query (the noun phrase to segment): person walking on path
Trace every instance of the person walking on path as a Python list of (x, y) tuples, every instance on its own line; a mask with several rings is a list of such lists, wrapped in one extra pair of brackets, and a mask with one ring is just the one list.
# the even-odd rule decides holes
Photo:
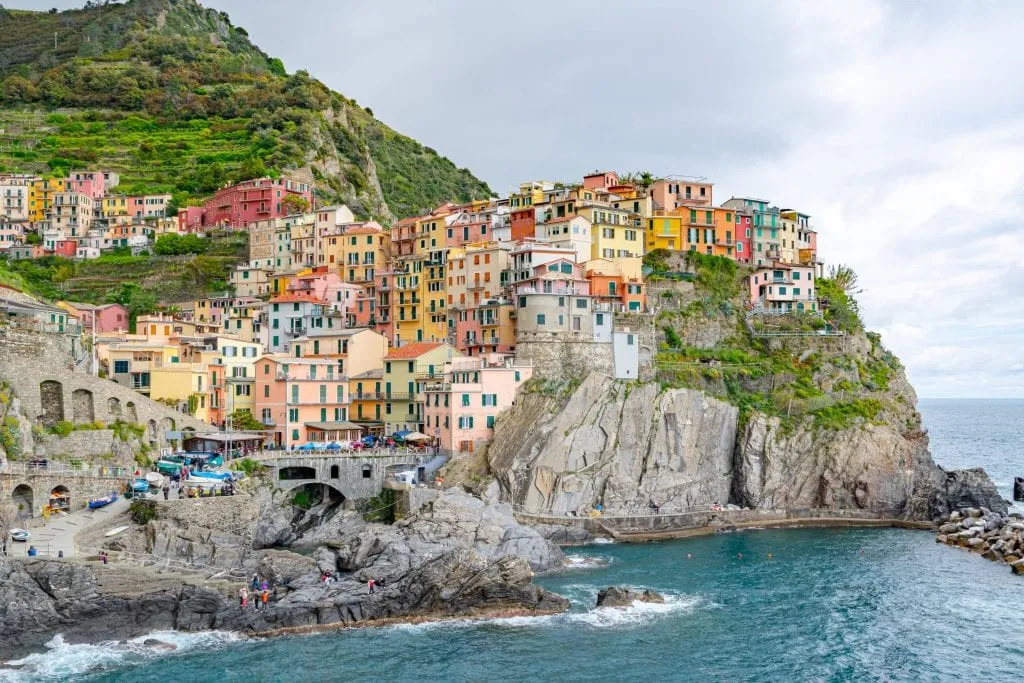
[(169, 500), (170, 486), (165, 484), (162, 490), (163, 494), (164, 500)]
[(251, 590), (255, 592), (259, 587), (259, 581), (258, 577), (255, 573), (252, 577), (250, 585), (251, 585)]
[(375, 590), (375, 582), (373, 578), (372, 578), (368, 580), (368, 593), (370, 594), (374, 594)]
[(269, 591), (265, 587), (261, 593), (261, 611), (265, 612), (267, 608), (267, 604), (269, 596)]
[(247, 607), (248, 593), (247, 589), (243, 586), (239, 591), (240, 606), (243, 610)]

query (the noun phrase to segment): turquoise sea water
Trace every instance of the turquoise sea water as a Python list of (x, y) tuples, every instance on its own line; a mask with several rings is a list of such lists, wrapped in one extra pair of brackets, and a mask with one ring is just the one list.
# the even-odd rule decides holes
[[(182, 649), (167, 657), (117, 652), (104, 647), (59, 645), (48, 655), (31, 657), (22, 676), (118, 681), (288, 681), (415, 680), (832, 681), (1017, 681), (1024, 670), (1024, 578), (1013, 576), (1007, 567), (935, 543), (932, 533), (884, 529), (804, 529), (755, 531), (644, 545), (598, 545), (570, 550), (574, 567), (540, 581), (573, 601), (571, 613), (549, 617), (391, 627), (245, 642), (220, 634), (169, 635)], [(1001, 483), (1024, 467), (1020, 451), (1024, 402), (928, 402), (921, 405), (937, 457), (944, 465), (986, 466)], [(667, 604), (593, 610), (597, 590), (608, 585), (646, 586), (666, 594)]]

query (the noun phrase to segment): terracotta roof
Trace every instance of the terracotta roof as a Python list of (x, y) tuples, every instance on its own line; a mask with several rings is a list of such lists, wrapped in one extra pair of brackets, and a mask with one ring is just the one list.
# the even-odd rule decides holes
[(442, 342), (414, 342), (403, 346), (391, 349), (385, 357), (385, 360), (400, 359), (409, 359), (416, 358), (428, 352), (443, 346)]
[(579, 217), (575, 215), (570, 215), (572, 216), (567, 216), (546, 221), (546, 224), (558, 223), (567, 222)]
[(294, 293), (284, 294), (273, 298), (269, 301), (273, 303), (306, 302), (326, 305), (327, 301), (316, 297), (310, 294)]
[(344, 235), (373, 234), (377, 234), (383, 231), (379, 228), (375, 228), (367, 226), (358, 226), (360, 227), (347, 228), (344, 233)]

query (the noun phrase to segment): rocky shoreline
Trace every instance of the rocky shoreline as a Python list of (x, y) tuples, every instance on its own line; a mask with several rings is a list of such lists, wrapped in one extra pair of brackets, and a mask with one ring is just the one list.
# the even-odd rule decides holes
[[(0, 661), (39, 651), (59, 632), (67, 643), (120, 641), (164, 630), (224, 630), (254, 636), (454, 618), (479, 618), (557, 613), (568, 609), (568, 601), (533, 584), (534, 572), (563, 566), (562, 551), (531, 529), (517, 524), (508, 506), (486, 503), (455, 489), (443, 493), (424, 510), (392, 525), (362, 523), (310, 556), (279, 549), (241, 549), (234, 579), (207, 577), (195, 570), (162, 570), (119, 562), (104, 565), (96, 561), (0, 558)], [(239, 592), (250, 574), (258, 574), (274, 586), (274, 595), (264, 610), (240, 607)], [(196, 546), (209, 542), (209, 531), (190, 528), (174, 541), (160, 545), (162, 550), (173, 549), (183, 558), (195, 558)], [(238, 537), (228, 534), (223, 542), (238, 548)], [(152, 539), (152, 526), (137, 532)], [(374, 579), (379, 587), (370, 594), (368, 580)]]
[(1024, 515), (1014, 512), (1003, 514), (984, 508), (966, 508), (951, 512), (946, 521), (939, 526), (936, 542), (964, 548), (992, 561), (1008, 564), (1015, 574), (1024, 575)]

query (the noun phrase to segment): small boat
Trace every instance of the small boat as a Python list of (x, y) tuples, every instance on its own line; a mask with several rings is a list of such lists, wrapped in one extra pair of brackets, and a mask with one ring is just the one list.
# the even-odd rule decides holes
[(232, 473), (228, 472), (204, 471), (193, 471), (189, 473), (191, 478), (210, 479), (214, 479), (222, 481), (227, 481), (233, 479)]
[(134, 481), (132, 485), (132, 490), (136, 492), (144, 492), (148, 491), (149, 487), (149, 483), (146, 479), (142, 478)]
[(22, 542), (27, 542), (31, 535), (29, 531), (22, 529), (15, 528), (11, 530), (11, 537), (13, 541)]
[(111, 492), (109, 495), (88, 500), (88, 509), (96, 509), (101, 508), (114, 502), (118, 499), (116, 492)]
[(145, 475), (145, 479), (149, 482), (150, 487), (155, 488), (160, 488), (164, 481), (164, 477), (160, 474), (156, 472), (150, 472)]

